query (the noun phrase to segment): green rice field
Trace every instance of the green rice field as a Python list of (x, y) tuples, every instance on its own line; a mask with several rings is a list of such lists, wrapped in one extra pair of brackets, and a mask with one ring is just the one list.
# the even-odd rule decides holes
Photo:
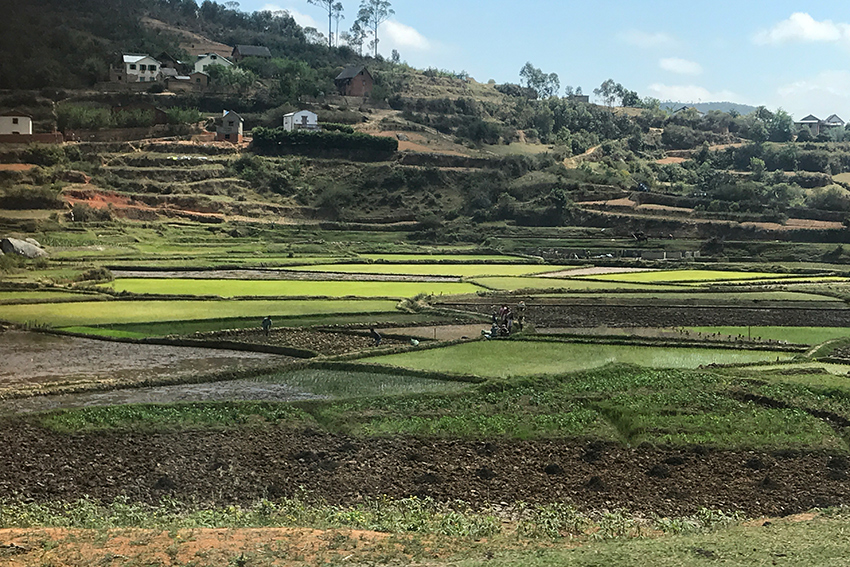
[(283, 297), (287, 296), (308, 297), (386, 297), (408, 298), (420, 294), (449, 295), (474, 293), (482, 288), (471, 283), (453, 282), (415, 282), (347, 281), (273, 280), (184, 279), (172, 278), (164, 279), (123, 278), (104, 285), (118, 292), (159, 295), (185, 295), (231, 297)]
[(525, 258), (513, 256), (499, 255), (450, 254), (358, 254), (359, 258), (374, 261), (380, 261), (396, 263), (418, 262), (429, 263), (442, 262), (501, 263), (528, 262)]
[(0, 303), (23, 302), (56, 301), (79, 301), (90, 300), (94, 297), (101, 297), (94, 294), (87, 294), (61, 291), (59, 290), (37, 290), (29, 291), (23, 290), (21, 291), (0, 291)]
[(303, 271), (349, 273), (378, 274), (395, 274), (429, 276), (446, 276), (469, 277), (490, 275), (497, 276), (521, 276), (560, 271), (569, 268), (562, 266), (551, 266), (540, 264), (396, 264), (377, 263), (373, 264), (321, 264), (288, 268), (293, 271)]
[(263, 317), (268, 314), (277, 317), (323, 314), (381, 313), (395, 312), (396, 302), (392, 300), (327, 300), (321, 301), (299, 300), (252, 300), (230, 301), (226, 300), (192, 301), (188, 300), (172, 301), (115, 301), (14, 305), (0, 306), (0, 320), (16, 323), (42, 324), (57, 327), (99, 325), (113, 323), (132, 323), (178, 321), (246, 317)]
[(613, 281), (601, 281), (577, 279), (544, 278), (526, 277), (476, 277), (470, 281), (492, 289), (510, 291), (521, 289), (541, 290), (556, 289), (562, 289), (570, 291), (595, 290), (632, 290), (655, 291), (683, 291), (681, 286), (619, 282)]
[(309, 368), (285, 373), (268, 375), (255, 379), (255, 381), (285, 384), (316, 395), (334, 398), (350, 398), (355, 397), (431, 393), (445, 393), (456, 392), (473, 387), (471, 383), (438, 380), (404, 375), (355, 371), (345, 371)]
[(572, 295), (566, 294), (542, 294), (535, 297), (557, 297), (564, 298), (569, 297), (585, 299), (617, 299), (621, 301), (649, 299), (655, 299), (673, 302), (714, 301), (729, 302), (776, 301), (811, 302), (831, 302), (841, 304), (841, 300), (833, 297), (811, 293), (783, 291), (766, 291), (744, 292), (731, 290), (727, 292), (709, 291), (681, 291), (682, 288), (677, 288), (678, 291), (666, 292), (645, 292), (611, 293), (584, 293)]
[(717, 333), (724, 335), (751, 337), (765, 340), (786, 341), (790, 343), (816, 345), (837, 338), (850, 337), (850, 328), (838, 327), (778, 327), (774, 326), (764, 327), (727, 327), (720, 326), (716, 327), (691, 327), (687, 329), (693, 333), (713, 334)]
[(525, 341), (497, 341), (470, 342), (449, 347), (382, 356), (366, 359), (368, 362), (417, 370), (443, 372), (450, 374), (500, 378), (546, 374), (556, 374), (590, 369), (613, 363), (624, 363), (656, 368), (693, 368), (709, 364), (743, 364), (759, 362), (789, 360), (793, 355), (788, 353), (748, 350), (693, 348), (647, 347), (642, 346)]
[(800, 275), (793, 275), (763, 272), (722, 271), (714, 270), (667, 270), (665, 271), (649, 271), (586, 276), (582, 277), (596, 280), (639, 283), (686, 282), (714, 282), (744, 280), (782, 279), (800, 277)]

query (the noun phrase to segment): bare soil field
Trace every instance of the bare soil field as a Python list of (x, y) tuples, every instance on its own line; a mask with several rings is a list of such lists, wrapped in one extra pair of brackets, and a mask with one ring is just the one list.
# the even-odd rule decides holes
[[(365, 350), (374, 347), (374, 341), (370, 336), (368, 330), (364, 330), (349, 332), (339, 332), (319, 330), (308, 330), (292, 328), (271, 329), (269, 336), (265, 336), (260, 329), (242, 329), (193, 334), (187, 337), (194, 340), (229, 341), (244, 343), (284, 346), (315, 351), (324, 355), (332, 355)], [(381, 346), (398, 346), (408, 344), (408, 341), (384, 336), (381, 342)], [(381, 333), (386, 333), (382, 328)]]
[(119, 432), (64, 435), (25, 422), (6, 420), (0, 423), (4, 443), (0, 445), (0, 498), (24, 493), (35, 502), (74, 500), (87, 496), (107, 502), (123, 494), (133, 501), (155, 503), (165, 496), (202, 505), (250, 504), (259, 499), (295, 496), (303, 489), (330, 504), (352, 504), (367, 498), (429, 496), (441, 501), (453, 501), (460, 495), (474, 506), (509, 505), (521, 501), (532, 503), (568, 502), (585, 511), (624, 508), (636, 513), (681, 516), (696, 513), (701, 507), (744, 512), (749, 516), (793, 514), (820, 507), (850, 504), (850, 486), (846, 461), (821, 452), (766, 452), (709, 450), (701, 446), (686, 450), (644, 447), (632, 448), (606, 443), (557, 440), (483, 442), (470, 440), (403, 437), (364, 438), (279, 427), (249, 428), (225, 431), (187, 431), (172, 433)]
[(27, 171), (35, 167), (33, 164), (19, 164), (15, 163), (13, 164), (0, 164), (0, 171)]
[(48, 392), (60, 388), (84, 389), (114, 385), (130, 385), (148, 381), (171, 379), (186, 379), (206, 374), (275, 368), (295, 359), (283, 356), (250, 352), (123, 343), (11, 330), (2, 333), (0, 343), (0, 397)]
[[(764, 307), (760, 308), (742, 307), (665, 305), (658, 302), (646, 303), (642, 305), (568, 304), (527, 300), (526, 321), (538, 328), (563, 327), (666, 327), (693, 326), (850, 326), (850, 309)], [(488, 298), (487, 301), (475, 301), (437, 304), (439, 306), (485, 314), (491, 313), (493, 304), (515, 303), (515, 299)]]

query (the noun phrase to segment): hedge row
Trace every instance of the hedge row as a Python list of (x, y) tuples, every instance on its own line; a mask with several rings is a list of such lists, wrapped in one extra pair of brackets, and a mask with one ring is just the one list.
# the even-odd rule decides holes
[(261, 151), (272, 153), (279, 148), (298, 148), (322, 150), (362, 150), (386, 153), (392, 153), (398, 151), (398, 141), (394, 138), (373, 136), (362, 133), (350, 133), (335, 131), (321, 131), (317, 132), (301, 131), (288, 132), (281, 127), (271, 129), (258, 127), (252, 130), (254, 148)]

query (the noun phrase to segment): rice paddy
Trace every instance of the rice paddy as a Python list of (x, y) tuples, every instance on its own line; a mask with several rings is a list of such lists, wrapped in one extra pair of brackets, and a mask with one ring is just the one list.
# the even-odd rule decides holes
[(374, 357), (366, 360), (371, 363), (400, 367), (415, 370), (495, 378), (564, 373), (590, 369), (614, 363), (624, 363), (656, 368), (694, 368), (710, 364), (746, 364), (760, 362), (790, 360), (793, 354), (766, 351), (698, 348), (647, 347), (643, 346), (526, 341), (497, 341), (468, 342), (450, 347)]
[(552, 266), (540, 264), (402, 264), (375, 263), (371, 264), (323, 264), (286, 268), (289, 270), (298, 271), (375, 274), (394, 274), (420, 276), (453, 276), (457, 277), (494, 276), (522, 276), (561, 271), (568, 268), (561, 266)]

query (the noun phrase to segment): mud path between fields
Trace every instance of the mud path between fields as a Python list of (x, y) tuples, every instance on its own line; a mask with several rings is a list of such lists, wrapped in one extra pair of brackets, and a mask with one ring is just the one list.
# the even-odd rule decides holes
[(712, 451), (698, 446), (691, 450), (670, 450), (557, 440), (522, 441), (497, 439), (486, 442), (454, 439), (392, 438), (360, 438), (314, 431), (269, 427), (221, 431), (194, 431), (158, 434), (122, 432), (63, 435), (30, 424), (6, 420), (0, 423), (0, 433), (5, 442), (0, 445), (0, 498), (19, 497), (41, 502), (89, 497), (107, 501), (124, 494), (131, 500), (154, 503), (166, 496), (205, 505), (250, 504), (259, 499), (295, 496), (303, 489), (330, 504), (353, 504), (366, 498), (428, 496), (444, 502), (461, 498), (480, 508), (493, 504), (570, 502), (583, 510), (625, 508), (638, 514), (690, 515), (703, 508), (743, 511), (750, 516), (786, 515), (820, 507), (850, 504), (847, 458), (816, 452)]

